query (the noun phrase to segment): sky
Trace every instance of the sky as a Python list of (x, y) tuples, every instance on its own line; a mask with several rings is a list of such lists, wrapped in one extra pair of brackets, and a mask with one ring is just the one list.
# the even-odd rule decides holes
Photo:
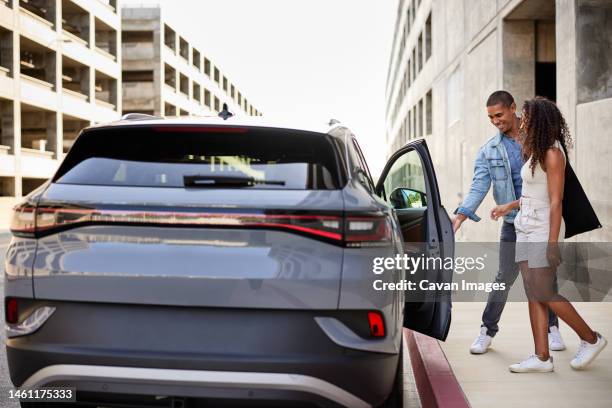
[(300, 123), (328, 123), (332, 117), (346, 124), (355, 132), (374, 177), (380, 172), (385, 163), (385, 83), (393, 32), (397, 0), (162, 0), (154, 1), (124, 0), (123, 5), (160, 4), (169, 24), (221, 68), (222, 72), (238, 87), (251, 103), (269, 119), (279, 118)]

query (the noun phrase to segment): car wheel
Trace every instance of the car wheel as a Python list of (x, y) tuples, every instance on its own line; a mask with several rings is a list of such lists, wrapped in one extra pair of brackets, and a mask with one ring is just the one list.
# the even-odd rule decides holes
[(398, 361), (395, 378), (392, 390), (390, 394), (385, 402), (380, 408), (402, 408), (403, 406), (404, 365), (403, 364), (403, 338), (400, 344), (400, 351)]

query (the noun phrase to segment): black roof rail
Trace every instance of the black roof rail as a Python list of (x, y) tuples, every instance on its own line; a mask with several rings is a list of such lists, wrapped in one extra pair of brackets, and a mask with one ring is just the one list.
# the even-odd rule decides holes
[(121, 118), (121, 120), (138, 120), (157, 119), (162, 119), (161, 117), (142, 113), (126, 113), (128, 114), (124, 114)]

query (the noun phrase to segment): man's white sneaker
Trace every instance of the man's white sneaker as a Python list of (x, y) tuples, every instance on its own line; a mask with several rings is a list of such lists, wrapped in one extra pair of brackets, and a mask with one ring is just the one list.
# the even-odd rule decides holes
[(475, 354), (482, 354), (486, 353), (492, 342), (492, 337), (487, 335), (487, 327), (481, 327), (479, 336), (475, 340), (472, 344), (470, 348), (470, 353)]
[(552, 372), (554, 368), (552, 356), (546, 361), (540, 360), (538, 356), (534, 354), (529, 357), (525, 360), (519, 363), (515, 364), (509, 366), (509, 370), (516, 373), (545, 372)]
[(560, 333), (559, 329), (555, 326), (550, 326), (548, 335), (549, 349), (552, 351), (562, 351), (566, 349), (566, 347)]
[(600, 334), (596, 332), (597, 339), (597, 343), (591, 344), (585, 341), (581, 341), (579, 347), (578, 351), (575, 357), (571, 360), (570, 364), (573, 369), (582, 369), (589, 365), (607, 345), (607, 340)]

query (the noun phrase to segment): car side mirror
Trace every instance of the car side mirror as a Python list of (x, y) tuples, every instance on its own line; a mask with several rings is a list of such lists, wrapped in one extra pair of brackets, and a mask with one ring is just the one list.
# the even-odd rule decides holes
[(398, 188), (393, 190), (389, 198), (390, 202), (394, 209), (422, 208), (427, 206), (426, 194), (423, 192), (417, 190), (405, 188)]

